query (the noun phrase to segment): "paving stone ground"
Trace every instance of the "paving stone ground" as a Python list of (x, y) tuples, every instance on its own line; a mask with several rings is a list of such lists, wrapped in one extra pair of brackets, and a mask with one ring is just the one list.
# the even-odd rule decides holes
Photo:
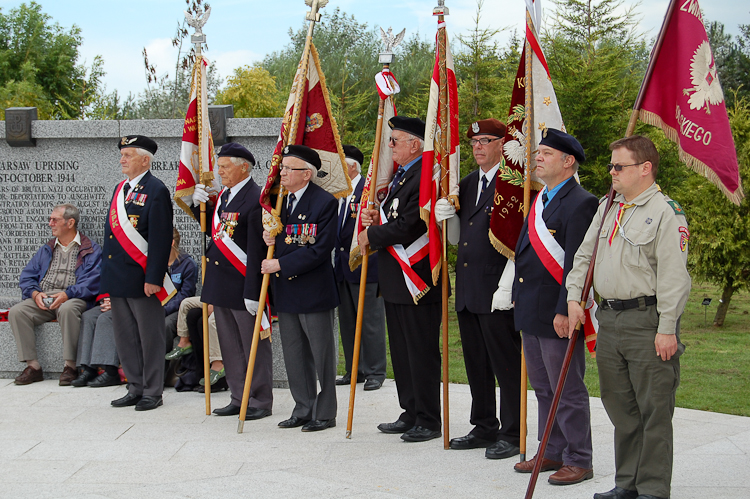
[[(345, 439), (349, 388), (338, 387), (338, 427), (315, 433), (279, 429), (276, 424), (290, 415), (294, 404), (288, 389), (275, 389), (274, 416), (245, 424), (244, 434), (237, 434), (237, 417), (206, 416), (203, 394), (165, 391), (164, 406), (150, 412), (136, 412), (131, 408), (114, 409), (108, 402), (125, 394), (125, 387), (93, 388), (59, 387), (53, 379), (27, 386), (15, 386), (12, 381), (4, 378), (0, 382), (0, 498), (213, 498), (236, 497), (269, 498), (524, 498), (529, 476), (513, 472), (512, 466), (518, 458), (496, 461), (484, 459), (484, 450), (443, 451), (442, 439), (423, 443), (404, 443), (398, 436), (379, 433), (376, 424), (395, 420), (399, 413), (394, 380), (387, 380), (381, 390), (364, 393), (358, 384), (352, 439)], [(750, 499), (750, 418), (677, 408), (674, 420), (675, 458), (672, 499)], [(595, 478), (581, 484), (563, 487), (547, 484), (548, 473), (541, 474), (534, 498), (591, 498), (594, 492), (609, 490), (613, 485), (612, 427), (598, 398), (591, 399)], [(467, 385), (450, 385), (450, 436), (462, 436), (472, 429), (468, 421), (471, 398)], [(534, 456), (536, 449), (536, 399), (529, 391), (529, 434), (527, 455)], [(213, 408), (230, 403), (227, 391), (212, 396)]]

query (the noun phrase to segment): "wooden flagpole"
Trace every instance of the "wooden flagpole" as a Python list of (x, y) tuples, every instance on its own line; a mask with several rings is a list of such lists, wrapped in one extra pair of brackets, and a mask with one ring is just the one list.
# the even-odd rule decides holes
[[(318, 10), (327, 4), (328, 0), (312, 0), (311, 10), (306, 14), (306, 19), (310, 21), (302, 58), (301, 77), (297, 83), (296, 95), (291, 126), (286, 142), (296, 140), (297, 128), (304, 87), (307, 83), (307, 77), (312, 39), (315, 23), (320, 21)], [(250, 355), (247, 368), (238, 426), (238, 433), (243, 433), (245, 420), (251, 387), (261, 328), (262, 318), (270, 282), (270, 274), (264, 274), (260, 293), (258, 310), (256, 316)], [(275, 210), (280, 213), (283, 202), (283, 190), (280, 185)], [(273, 259), (275, 244), (268, 247), (266, 259)]]
[[(439, 198), (446, 198), (449, 194), (449, 174), (450, 138), (445, 126), (450, 122), (448, 99), (449, 97), (446, 61), (446, 48), (447, 44), (445, 26), (438, 27), (438, 37), (437, 41), (438, 53), (439, 88), (439, 107), (438, 114), (443, 123), (437, 127), (441, 130), (438, 147), (441, 151), (441, 170)], [(449, 384), (449, 342), (448, 313), (449, 283), (447, 257), (447, 220), (442, 220), (442, 228), (441, 273), (442, 281), (442, 371), (443, 399), (443, 429), (444, 449), (448, 451), (450, 447)], [(433, 9), (433, 15), (437, 15), (439, 24), (444, 22), (444, 16), (449, 14), (449, 9), (444, 6), (444, 0), (438, 0), (438, 6)]]
[[(354, 346), (352, 356), (350, 393), (346, 434), (346, 438), (351, 438), (358, 369), (361, 344), (361, 335), (363, 322), (364, 304), (369, 262), (369, 245), (362, 254), (361, 275), (358, 299)], [(376, 126), (376, 132), (371, 164), (370, 188), (366, 205), (368, 209), (375, 205), (375, 197), (377, 190), (378, 167), (380, 159), (380, 150), (382, 139), (383, 119), (386, 99), (379, 99), (378, 112)], [(379, 54), (379, 62), (383, 63), (383, 72), (388, 71), (393, 60), (393, 54), (392, 49), (399, 44), (390, 38), (386, 43), (386, 50)]]

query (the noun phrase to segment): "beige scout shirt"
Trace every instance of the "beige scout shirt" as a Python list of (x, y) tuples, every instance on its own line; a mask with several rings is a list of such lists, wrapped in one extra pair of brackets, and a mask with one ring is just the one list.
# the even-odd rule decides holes
[(575, 256), (572, 269), (567, 277), (568, 301), (580, 301), (585, 278), (597, 235), (600, 239), (594, 273), (594, 288), (602, 298), (623, 300), (646, 296), (656, 296), (659, 319), (658, 334), (675, 334), (677, 321), (683, 311), (689, 295), (691, 280), (686, 267), (689, 234), (684, 214), (677, 214), (667, 197), (661, 193), (658, 185), (654, 183), (630, 203), (636, 205), (626, 210), (621, 218), (620, 225), (610, 244), (609, 239), (615, 227), (619, 203), (625, 203), (623, 196), (618, 194), (603, 224), (601, 222), (606, 203), (601, 203), (584, 239)]

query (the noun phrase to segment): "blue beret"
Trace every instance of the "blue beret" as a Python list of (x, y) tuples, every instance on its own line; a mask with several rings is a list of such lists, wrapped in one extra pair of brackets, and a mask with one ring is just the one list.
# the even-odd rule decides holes
[(551, 128), (547, 128), (543, 133), (543, 137), (539, 145), (544, 145), (560, 151), (574, 156), (578, 163), (583, 163), (585, 160), (585, 156), (583, 148), (579, 142), (572, 136), (559, 130)]
[(405, 132), (424, 140), (426, 123), (418, 118), (403, 116), (394, 116), (389, 120), (388, 124), (391, 129)]
[(364, 162), (364, 155), (357, 147), (350, 145), (343, 145), (342, 148), (346, 158), (352, 159), (356, 161), (362, 166)]
[(309, 147), (302, 145), (288, 145), (282, 150), (283, 157), (295, 157), (301, 159), (314, 166), (319, 171), (321, 167), (321, 161), (317, 152)]
[(251, 152), (241, 145), (233, 142), (229, 142), (221, 146), (218, 153), (217, 152), (217, 157), (234, 157), (244, 159), (248, 161), (251, 166), (255, 166), (255, 159)]
[(155, 141), (145, 136), (139, 135), (129, 135), (121, 138), (118, 144), (118, 148), (121, 149), (130, 147), (143, 149), (149, 151), (152, 155), (156, 153), (158, 147)]

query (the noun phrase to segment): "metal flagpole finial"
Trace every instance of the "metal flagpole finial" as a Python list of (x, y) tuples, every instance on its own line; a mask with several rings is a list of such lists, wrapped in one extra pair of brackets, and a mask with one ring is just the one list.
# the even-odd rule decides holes
[(445, 5), (445, 0), (438, 0), (438, 6), (433, 9), (433, 15), (436, 16), (440, 16), (449, 15), (449, 10)]
[(387, 32), (384, 31), (381, 26), (381, 35), (385, 48), (379, 55), (379, 63), (384, 64), (392, 64), (394, 57), (393, 50), (401, 43), (405, 35), (405, 28), (399, 34), (394, 36), (392, 33), (392, 29), (390, 26)]
[(305, 4), (309, 7), (311, 7), (311, 11), (306, 14), (306, 20), (316, 22), (320, 22), (321, 16), (318, 10), (325, 7), (330, 0), (305, 0)]
[(202, 32), (202, 28), (206, 23), (210, 17), (211, 9), (210, 5), (204, 12), (199, 5), (195, 16), (186, 11), (184, 13), (187, 24), (194, 28), (195, 32), (191, 37), (191, 43), (198, 45), (206, 43), (206, 35)]

